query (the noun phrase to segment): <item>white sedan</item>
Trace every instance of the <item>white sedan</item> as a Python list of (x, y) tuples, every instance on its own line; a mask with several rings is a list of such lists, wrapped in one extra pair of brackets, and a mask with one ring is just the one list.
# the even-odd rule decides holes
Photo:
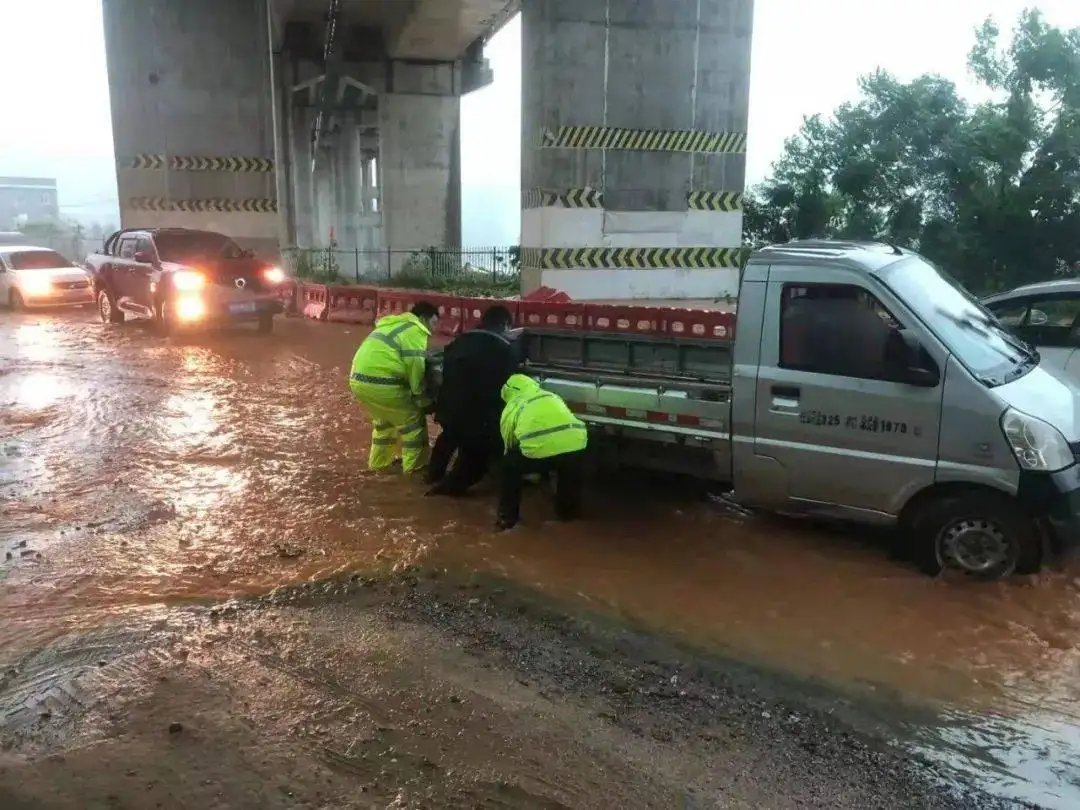
[(89, 273), (51, 249), (32, 246), (0, 245), (0, 304), (16, 310), (31, 307), (81, 306), (94, 303), (94, 297)]

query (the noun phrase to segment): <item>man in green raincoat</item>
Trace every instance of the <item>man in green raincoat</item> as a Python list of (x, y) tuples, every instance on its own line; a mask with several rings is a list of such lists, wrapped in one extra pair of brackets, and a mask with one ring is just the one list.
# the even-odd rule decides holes
[(500, 420), (500, 429), (505, 449), (502, 469), (496, 529), (510, 529), (519, 521), (521, 495), (525, 476), (535, 473), (546, 474), (554, 473), (556, 478), (556, 515), (561, 521), (579, 518), (584, 451), (587, 445), (586, 425), (574, 415), (558, 395), (542, 390), (536, 381), (524, 374), (512, 374), (502, 388), (502, 397), (505, 403)]
[(371, 415), (373, 427), (368, 469), (383, 470), (392, 466), (395, 448), (400, 439), (403, 472), (409, 473), (421, 468), (428, 462), (429, 446), (426, 411), (430, 405), (425, 386), (427, 344), (437, 322), (438, 312), (432, 303), (421, 301), (414, 305), (410, 312), (382, 317), (356, 352), (351, 366), (349, 384), (352, 393)]

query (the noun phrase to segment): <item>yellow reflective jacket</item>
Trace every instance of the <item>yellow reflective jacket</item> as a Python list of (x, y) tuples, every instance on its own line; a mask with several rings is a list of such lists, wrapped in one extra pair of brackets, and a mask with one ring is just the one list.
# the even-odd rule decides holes
[(569, 409), (564, 401), (556, 394), (542, 390), (537, 382), (526, 375), (513, 374), (502, 388), (502, 398), (506, 404), (501, 414), (500, 427), (506, 453), (518, 446), (525, 458), (542, 459), (584, 449), (587, 443), (586, 426)]
[(406, 388), (415, 397), (422, 398), (425, 394), (425, 377), (426, 353), (430, 332), (421, 320), (411, 312), (382, 317), (355, 353), (350, 372), (350, 380), (359, 383)]

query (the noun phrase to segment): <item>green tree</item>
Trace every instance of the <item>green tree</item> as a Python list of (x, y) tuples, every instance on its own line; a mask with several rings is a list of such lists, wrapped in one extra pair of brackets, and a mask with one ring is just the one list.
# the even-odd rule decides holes
[(961, 99), (951, 81), (929, 74), (904, 84), (883, 70), (860, 79), (860, 99), (837, 108), (831, 118), (808, 117), (798, 133), (788, 140), (770, 178), (747, 195), (744, 220), (747, 241), (752, 245), (806, 237), (877, 238), (916, 248), (979, 290), (1001, 288), (1048, 277), (1080, 260), (1080, 29), (1062, 30), (1048, 25), (1037, 10), (1022, 14), (1007, 45), (992, 19), (978, 28), (968, 62), (973, 75), (994, 94), (990, 102), (973, 106)]

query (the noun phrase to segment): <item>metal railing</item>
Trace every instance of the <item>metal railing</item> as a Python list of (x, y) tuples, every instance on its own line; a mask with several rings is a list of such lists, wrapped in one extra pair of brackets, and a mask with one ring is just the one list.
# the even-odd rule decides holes
[(283, 259), (295, 277), (314, 282), (327, 283), (388, 285), (434, 289), (445, 289), (479, 287), (516, 287), (520, 281), (519, 264), (520, 250), (517, 246), (450, 249), (433, 247), (418, 250), (378, 249), (305, 248), (293, 247), (282, 251)]

